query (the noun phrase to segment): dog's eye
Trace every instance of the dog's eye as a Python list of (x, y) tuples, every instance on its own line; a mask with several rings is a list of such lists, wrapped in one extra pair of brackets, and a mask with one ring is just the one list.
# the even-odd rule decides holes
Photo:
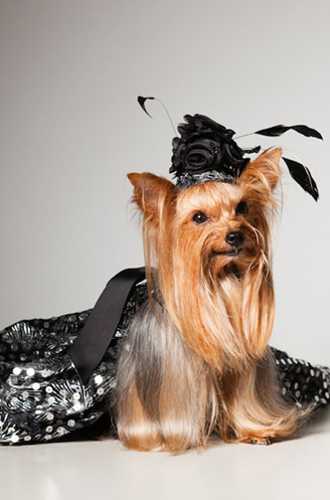
[(246, 201), (240, 201), (237, 206), (236, 209), (236, 214), (239, 215), (246, 214), (248, 211), (248, 206)]
[(193, 215), (192, 220), (197, 224), (202, 224), (208, 220), (208, 216), (203, 212), (202, 211), (198, 211)]

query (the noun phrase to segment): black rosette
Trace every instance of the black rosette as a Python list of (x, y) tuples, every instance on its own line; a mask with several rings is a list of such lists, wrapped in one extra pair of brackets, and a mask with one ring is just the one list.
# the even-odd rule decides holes
[(206, 116), (198, 114), (192, 115), (184, 115), (185, 123), (178, 125), (178, 131), (181, 137), (175, 137), (172, 142), (172, 148), (173, 152), (171, 160), (172, 164), (169, 172), (174, 174), (177, 180), (178, 184), (186, 185), (200, 179), (211, 180), (213, 176), (205, 176), (203, 174), (212, 172), (214, 177), (219, 178), (226, 182), (233, 182), (234, 179), (239, 176), (250, 159), (244, 157), (245, 151), (239, 147), (233, 139), (234, 131), (225, 127)]

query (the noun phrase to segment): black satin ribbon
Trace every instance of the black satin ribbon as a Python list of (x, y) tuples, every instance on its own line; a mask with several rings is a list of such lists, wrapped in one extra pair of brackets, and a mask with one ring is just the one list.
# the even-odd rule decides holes
[(109, 281), (89, 316), (85, 325), (77, 338), (71, 346), (68, 351), (83, 383), (87, 384), (92, 373), (98, 366), (107, 350), (116, 331), (126, 302), (131, 291), (136, 284), (145, 279), (145, 267), (138, 268), (129, 268), (120, 272)]

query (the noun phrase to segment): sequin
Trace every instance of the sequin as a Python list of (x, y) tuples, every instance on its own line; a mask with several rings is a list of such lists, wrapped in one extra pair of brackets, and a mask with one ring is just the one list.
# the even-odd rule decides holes
[(100, 375), (96, 375), (94, 379), (95, 383), (96, 384), (98, 385), (102, 383), (103, 381), (103, 377)]

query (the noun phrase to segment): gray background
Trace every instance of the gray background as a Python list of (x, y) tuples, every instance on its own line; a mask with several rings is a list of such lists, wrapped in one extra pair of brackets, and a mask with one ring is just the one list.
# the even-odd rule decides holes
[[(325, 142), (303, 138), (291, 132), (281, 138), (261, 141), (264, 147), (281, 143), (285, 152), (309, 165), (320, 188), (321, 197), (318, 205), (285, 174), (283, 180), (283, 211), (275, 236), (275, 277), (277, 296), (277, 317), (273, 344), (309, 360), (330, 365), (330, 333), (328, 326), (329, 271), (328, 263), (330, 191), (329, 150), (329, 27), (330, 9), (328, 1), (181, 1), (27, 0), (0, 0), (0, 196), (1, 260), (0, 327), (22, 318), (45, 317), (91, 307), (110, 276), (122, 268), (142, 264), (142, 245), (136, 217), (129, 203), (131, 191), (126, 172), (149, 170), (166, 176), (170, 161), (172, 131), (157, 102), (152, 104), (153, 121), (143, 114), (136, 104), (136, 94), (157, 95), (166, 102), (176, 123), (187, 113), (205, 113), (242, 134), (278, 123), (306, 123), (323, 131)], [(329, 488), (330, 412), (324, 412), (312, 426), (307, 426), (302, 437), (267, 447), (218, 443), (203, 453), (187, 453), (171, 458), (167, 454), (127, 452), (118, 441), (63, 443), (18, 447), (0, 447), (1, 492), (7, 500), (63, 500), (75, 498), (148, 499), (186, 499), (262, 500), (326, 498)], [(258, 137), (246, 138), (242, 145), (257, 145)]]
[[(151, 121), (136, 105), (136, 94), (157, 95), (166, 102), (176, 123), (187, 113), (204, 113), (242, 134), (278, 123), (306, 123), (319, 129), (324, 134), (325, 142), (303, 138), (291, 132), (279, 139), (260, 139), (263, 146), (282, 145), (286, 154), (304, 162), (309, 166), (321, 190), (318, 205), (285, 174), (283, 180), (284, 209), (276, 231), (274, 264), (277, 299), (277, 317), (273, 344), (314, 362), (330, 364), (330, 332), (328, 326), (329, 273), (328, 269), (330, 192), (329, 147), (329, 24), (330, 10), (328, 1), (235, 1), (149, 1), (0, 0), (0, 162), (1, 272), (0, 321), (2, 326), (23, 318), (51, 316), (90, 307), (111, 275), (124, 267), (142, 264), (142, 249), (137, 220), (129, 204), (131, 190), (125, 173), (146, 170), (166, 176), (170, 161), (172, 131), (157, 102), (148, 106), (154, 117)], [(240, 144), (253, 146), (259, 143), (259, 137), (249, 137)]]

